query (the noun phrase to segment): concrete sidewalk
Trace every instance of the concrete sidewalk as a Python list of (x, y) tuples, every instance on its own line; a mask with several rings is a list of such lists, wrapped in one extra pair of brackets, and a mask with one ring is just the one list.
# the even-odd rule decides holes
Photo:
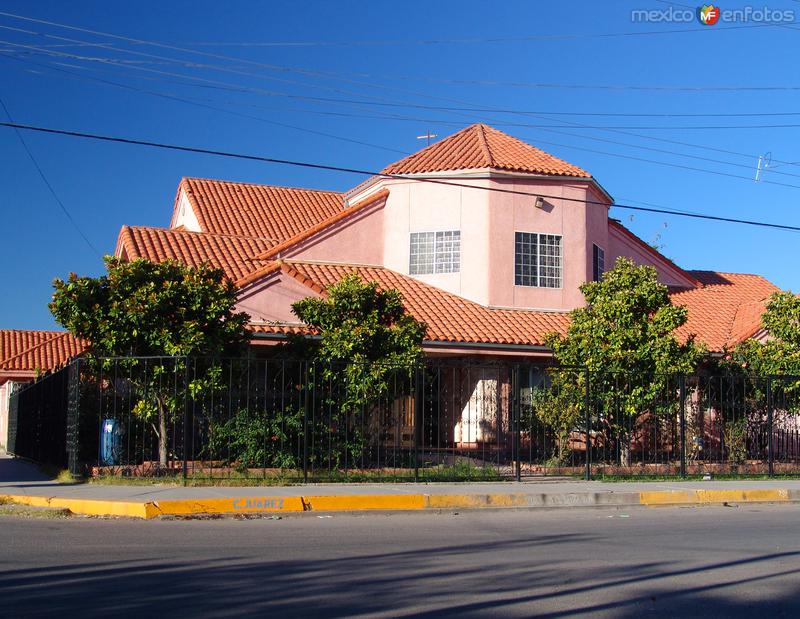
[(621, 507), (764, 502), (800, 502), (800, 480), (633, 482), (612, 482), (534, 479), (521, 482), (412, 483), (312, 484), (293, 486), (183, 487), (170, 484), (138, 485), (64, 484), (46, 478), (32, 464), (0, 456), (0, 498), (32, 506), (66, 508), (77, 514), (150, 518), (166, 515), (316, 512), (375, 510), (425, 510), (491, 508), (549, 508), (615, 506)]

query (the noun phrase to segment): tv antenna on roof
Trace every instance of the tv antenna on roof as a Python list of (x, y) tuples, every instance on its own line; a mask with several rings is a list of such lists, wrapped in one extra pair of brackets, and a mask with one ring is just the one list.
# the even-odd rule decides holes
[(762, 171), (765, 173), (770, 166), (771, 162), (771, 152), (768, 152), (763, 155), (759, 155), (755, 177), (755, 182), (760, 182), (761, 178)]
[(431, 142), (431, 139), (439, 136), (429, 130), (423, 135), (417, 136), (416, 140), (417, 139), (426, 139), (426, 146), (429, 146)]

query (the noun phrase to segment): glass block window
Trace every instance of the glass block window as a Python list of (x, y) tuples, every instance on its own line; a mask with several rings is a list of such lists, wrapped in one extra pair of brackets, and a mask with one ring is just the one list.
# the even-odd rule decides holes
[(557, 235), (515, 232), (515, 284), (521, 286), (560, 288), (562, 284), (563, 261), (562, 256), (562, 237)]
[(440, 231), (436, 232), (428, 232), (410, 233), (410, 266), (409, 270), (411, 274), (455, 273), (460, 271), (460, 231)]
[(593, 281), (598, 282), (602, 280), (602, 276), (605, 270), (605, 265), (604, 250), (598, 246), (593, 244)]

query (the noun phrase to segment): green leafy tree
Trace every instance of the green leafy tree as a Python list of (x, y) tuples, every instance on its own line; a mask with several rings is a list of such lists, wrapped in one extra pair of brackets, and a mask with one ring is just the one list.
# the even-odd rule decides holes
[(364, 447), (365, 438), (359, 425), (353, 423), (352, 412), (367, 410), (375, 403), (389, 394), (399, 374), (408, 376), (423, 360), (422, 344), (427, 327), (405, 311), (401, 293), (394, 289), (381, 290), (376, 282), (363, 282), (357, 274), (349, 275), (330, 287), (326, 298), (306, 298), (293, 304), (293, 311), (299, 319), (319, 333), (319, 339), (294, 337), (289, 345), (293, 354), (321, 361), (319, 377), (329, 388), (334, 417), (331, 422), (339, 426), (347, 423), (350, 455), (356, 458)]
[(749, 339), (739, 344), (729, 355), (727, 366), (743, 368), (744, 372), (761, 375), (777, 375), (800, 376), (800, 298), (789, 292), (777, 292), (771, 296), (761, 320), (762, 325), (771, 337), (763, 342)]
[[(571, 322), (566, 335), (552, 334), (546, 339), (557, 361), (564, 366), (581, 366), (589, 369), (591, 394), (604, 411), (618, 411), (615, 421), (617, 436), (624, 433), (633, 419), (652, 408), (669, 384), (671, 374), (693, 372), (705, 350), (696, 344), (692, 335), (681, 343), (673, 333), (688, 320), (686, 307), (672, 305), (666, 286), (657, 282), (657, 271), (651, 266), (638, 266), (631, 260), (620, 257), (613, 269), (605, 273), (602, 281), (585, 283), (580, 287), (588, 305), (571, 311)], [(570, 388), (565, 383), (554, 390), (564, 398), (563, 391)]]
[[(218, 356), (224, 354), (241, 354), (246, 348), (248, 314), (233, 312), (236, 295), (235, 287), (225, 276), (223, 271), (202, 265), (194, 269), (173, 261), (157, 263), (142, 259), (127, 261), (112, 257), (105, 257), (107, 274), (97, 277), (81, 277), (71, 273), (66, 281), (57, 278), (54, 282), (55, 293), (49, 307), (55, 319), (71, 333), (90, 342), (89, 358), (98, 365), (104, 357), (152, 356), (157, 357)], [(174, 376), (181, 366), (179, 361), (167, 358), (150, 362), (139, 386), (143, 394), (133, 411), (152, 425), (158, 437), (159, 464), (167, 464), (167, 423), (179, 410), (183, 397), (175, 388)], [(216, 375), (212, 371), (199, 377), (189, 387), (193, 395), (209, 387)], [(129, 360), (131, 368), (136, 360)]]

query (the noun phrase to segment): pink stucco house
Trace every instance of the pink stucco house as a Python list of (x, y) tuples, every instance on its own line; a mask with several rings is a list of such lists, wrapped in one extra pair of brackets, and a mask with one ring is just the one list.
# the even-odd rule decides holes
[(207, 262), (222, 268), (239, 289), (238, 307), (252, 316), (250, 326), (256, 345), (280, 342), (287, 334), (305, 331), (291, 311), (291, 303), (309, 295), (324, 295), (327, 287), (351, 271), (402, 291), (408, 309), (429, 326), (425, 347), (429, 355), (458, 355), (547, 357), (544, 334), (567, 329), (569, 311), (584, 304), (579, 284), (597, 278), (622, 255), (655, 267), (662, 282), (670, 286), (675, 302), (689, 307), (689, 321), (681, 331), (694, 334), (716, 354), (744, 339), (759, 335), (764, 302), (778, 288), (758, 275), (683, 270), (609, 216), (610, 195), (589, 172), (484, 124), (475, 124), (384, 168), (382, 172), (344, 193), (190, 178), (180, 181), (169, 228), (123, 226), (118, 238), (116, 255), (124, 258), (175, 259), (191, 265)]

